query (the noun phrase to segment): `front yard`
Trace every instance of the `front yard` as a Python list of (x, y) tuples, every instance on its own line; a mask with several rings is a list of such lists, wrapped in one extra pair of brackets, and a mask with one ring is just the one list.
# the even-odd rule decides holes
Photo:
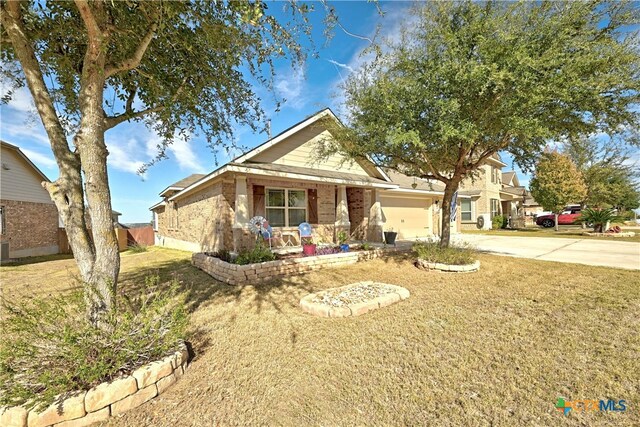
[[(640, 275), (630, 271), (481, 255), (482, 269), (474, 274), (451, 274), (421, 271), (411, 265), (411, 259), (402, 256), (365, 262), (342, 268), (321, 270), (298, 278), (285, 279), (258, 286), (235, 287), (222, 284), (190, 265), (190, 253), (152, 248), (146, 253), (122, 255), (121, 289), (134, 294), (146, 275), (159, 274), (163, 283), (177, 276), (188, 295), (196, 357), (184, 377), (162, 396), (119, 418), (110, 419), (106, 425), (200, 426), (225, 425), (640, 425)], [(356, 317), (335, 319), (314, 317), (301, 311), (298, 300), (310, 292), (370, 279), (406, 287), (412, 294), (408, 300)], [(75, 267), (72, 259), (0, 267), (4, 298), (19, 298), (71, 289)], [(572, 412), (567, 416), (553, 408), (557, 398), (626, 400), (628, 409), (623, 413)]]

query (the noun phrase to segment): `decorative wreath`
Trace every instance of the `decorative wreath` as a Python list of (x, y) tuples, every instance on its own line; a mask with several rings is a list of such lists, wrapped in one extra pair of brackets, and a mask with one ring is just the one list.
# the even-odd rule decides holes
[(267, 221), (264, 217), (260, 216), (255, 216), (249, 220), (249, 229), (252, 233), (256, 234), (260, 234), (266, 232), (267, 230), (267, 226), (266, 228), (265, 223), (269, 226)]

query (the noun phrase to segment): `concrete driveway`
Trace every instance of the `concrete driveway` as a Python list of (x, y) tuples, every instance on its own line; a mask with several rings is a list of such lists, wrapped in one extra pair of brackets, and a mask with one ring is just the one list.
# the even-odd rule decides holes
[(452, 240), (465, 242), (480, 250), (502, 255), (543, 260), (572, 263), (640, 270), (640, 243), (632, 242), (621, 242), (609, 240), (579, 239), (559, 238), (502, 236), (459, 234), (452, 238)]

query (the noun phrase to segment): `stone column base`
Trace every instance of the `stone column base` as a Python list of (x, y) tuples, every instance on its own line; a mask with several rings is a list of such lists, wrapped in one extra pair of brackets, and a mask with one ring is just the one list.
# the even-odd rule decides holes
[(368, 226), (367, 233), (367, 241), (371, 242), (382, 243), (383, 241), (383, 226), (381, 225), (377, 225), (371, 224)]
[(243, 228), (237, 228), (233, 227), (233, 251), (237, 253), (243, 249), (251, 249), (255, 244), (256, 236), (250, 233), (247, 229)]

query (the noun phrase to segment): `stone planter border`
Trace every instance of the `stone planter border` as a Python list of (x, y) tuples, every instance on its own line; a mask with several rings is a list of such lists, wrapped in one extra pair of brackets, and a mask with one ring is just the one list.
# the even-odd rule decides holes
[(453, 272), (466, 273), (475, 272), (479, 271), (480, 267), (480, 261), (478, 260), (471, 264), (463, 265), (452, 265), (440, 263), (436, 263), (428, 262), (422, 259), (417, 259), (415, 262), (416, 267), (427, 270), (436, 270), (446, 272)]
[(587, 232), (583, 232), (582, 234), (586, 236), (599, 237), (634, 237), (636, 233), (634, 232), (609, 233), (603, 232), (605, 233)]
[(340, 287), (328, 289), (315, 293), (309, 294), (301, 299), (300, 304), (303, 311), (319, 317), (343, 317), (358, 316), (366, 313), (398, 302), (409, 298), (410, 292), (405, 288), (398, 286), (384, 283), (385, 286), (394, 288), (394, 292), (379, 296), (370, 300), (341, 307), (336, 307), (312, 301), (319, 294), (332, 290), (340, 290), (360, 285), (362, 283), (374, 283), (372, 282), (359, 282)]
[(137, 369), (127, 376), (103, 383), (87, 391), (71, 393), (65, 398), (37, 411), (33, 409), (29, 410), (21, 406), (0, 408), (0, 426), (7, 427), (43, 427), (47, 426), (64, 427), (80, 427), (107, 420), (111, 416), (115, 416), (137, 407), (159, 395), (176, 382), (184, 373), (189, 361), (189, 355), (186, 345), (182, 344), (179, 350), (173, 354), (159, 361), (152, 362)]
[(293, 258), (246, 265), (239, 265), (225, 262), (218, 258), (201, 253), (195, 253), (192, 257), (192, 264), (210, 275), (217, 280), (232, 285), (259, 284), (278, 278), (306, 273), (326, 267), (338, 267), (376, 258), (392, 253), (407, 252), (410, 248), (388, 247), (364, 251), (348, 252), (325, 255), (321, 255), (297, 258)]

